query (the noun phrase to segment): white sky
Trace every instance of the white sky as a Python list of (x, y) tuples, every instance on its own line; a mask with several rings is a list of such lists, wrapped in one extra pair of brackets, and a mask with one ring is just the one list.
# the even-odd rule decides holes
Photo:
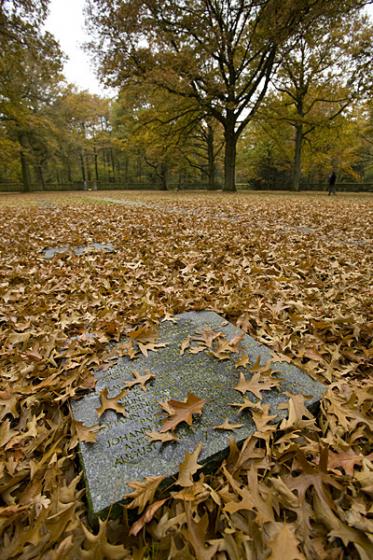
[[(60, 43), (62, 49), (69, 58), (64, 70), (67, 81), (74, 84), (80, 89), (86, 89), (92, 93), (98, 94), (104, 96), (113, 95), (113, 90), (106, 90), (99, 82), (95, 75), (94, 65), (90, 55), (84, 52), (81, 45), (90, 38), (84, 28), (84, 23), (83, 8), (86, 0), (50, 0), (49, 16), (46, 22), (46, 29), (51, 32)], [(367, 11), (373, 20), (373, 6), (368, 6)]]
[(69, 59), (66, 63), (64, 70), (65, 76), (68, 82), (73, 83), (80, 89), (86, 89), (93, 93), (104, 96), (110, 94), (99, 82), (95, 75), (92, 59), (89, 54), (83, 51), (82, 44), (89, 39), (84, 27), (84, 21), (83, 8), (86, 0), (50, 0), (49, 15), (46, 22), (45, 28), (52, 33), (59, 42), (62, 49)]

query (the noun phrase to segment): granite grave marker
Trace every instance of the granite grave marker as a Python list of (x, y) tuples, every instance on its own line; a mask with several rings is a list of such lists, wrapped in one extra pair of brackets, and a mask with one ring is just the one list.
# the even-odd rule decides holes
[(116, 251), (111, 243), (102, 243), (92, 242), (91, 244), (72, 247), (66, 245), (48, 248), (44, 248), (42, 252), (44, 258), (48, 260), (53, 258), (56, 254), (63, 254), (73, 252), (76, 256), (80, 256), (88, 253), (98, 251), (102, 251), (106, 253), (112, 253)]
[[(158, 341), (166, 346), (133, 360), (123, 357), (111, 368), (96, 373), (97, 383), (95, 391), (72, 404), (74, 418), (88, 426), (102, 424), (102, 429), (98, 432), (96, 443), (81, 443), (79, 451), (84, 473), (91, 514), (99, 514), (123, 499), (124, 495), (131, 491), (127, 483), (148, 476), (164, 475), (169, 478), (176, 474), (186, 452), (192, 452), (200, 441), (204, 445), (198, 462), (207, 466), (221, 460), (227, 452), (230, 439), (233, 435), (239, 444), (256, 430), (249, 410), (238, 415), (238, 409), (230, 404), (243, 402), (243, 397), (235, 388), (242, 372), (250, 379), (250, 366), (235, 368), (235, 362), (242, 353), (247, 353), (251, 364), (264, 364), (271, 359), (271, 351), (212, 311), (182, 313), (175, 317), (178, 323), (168, 322), (161, 323)], [(262, 402), (270, 405), (272, 414), (277, 414), (279, 420), (287, 414), (283, 409), (278, 409), (278, 405), (288, 400), (287, 394), (305, 394), (308, 408), (316, 407), (324, 391), (324, 386), (313, 380), (298, 368), (285, 362), (277, 362), (271, 366), (281, 380), (280, 386), (262, 393)], [(166, 416), (159, 403), (170, 399), (185, 400), (189, 392), (206, 401), (202, 415), (194, 417), (192, 426), (181, 425), (175, 430), (179, 441), (170, 443), (152, 442), (145, 432), (159, 431)], [(181, 355), (181, 344), (186, 338), (206, 329), (222, 333), (227, 342), (239, 334), (243, 334), (239, 354), (232, 355), (232, 359), (220, 360), (207, 350), (191, 353), (189, 348)], [(156, 378), (147, 383), (145, 392), (139, 385), (131, 387), (121, 401), (125, 405), (126, 416), (117, 415), (115, 411), (107, 410), (99, 420), (96, 410), (100, 405), (99, 392), (107, 387), (109, 398), (117, 395), (128, 381), (133, 381), (133, 370), (143, 373), (148, 369)], [(217, 430), (215, 426), (223, 423), (227, 417), (231, 423), (243, 423), (242, 427), (232, 432)], [(248, 393), (244, 396), (256, 402), (255, 396)], [(198, 341), (191, 344), (198, 347)]]

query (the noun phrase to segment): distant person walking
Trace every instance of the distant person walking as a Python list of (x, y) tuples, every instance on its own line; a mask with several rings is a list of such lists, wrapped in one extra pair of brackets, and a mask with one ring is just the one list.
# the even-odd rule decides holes
[(336, 174), (334, 170), (329, 177), (328, 182), (328, 196), (330, 196), (332, 194), (336, 195)]

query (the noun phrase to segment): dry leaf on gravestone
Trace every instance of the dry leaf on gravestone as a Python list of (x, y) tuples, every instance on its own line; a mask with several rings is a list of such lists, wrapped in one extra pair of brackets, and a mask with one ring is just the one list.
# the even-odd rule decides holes
[(260, 406), (259, 408), (260, 403), (258, 402), (254, 402), (246, 398), (244, 398), (244, 400), (240, 403), (228, 403), (233, 407), (238, 407), (239, 409), (238, 413), (240, 414), (242, 412), (246, 409), (255, 410), (260, 410)]
[(124, 496), (124, 499), (132, 499), (131, 503), (127, 504), (126, 508), (130, 509), (137, 508), (139, 513), (142, 513), (148, 503), (152, 501), (160, 483), (164, 480), (164, 476), (157, 476), (153, 477), (147, 477), (141, 482), (137, 481), (129, 482), (127, 485), (135, 490), (133, 492)]
[(170, 442), (175, 442), (179, 441), (177, 437), (173, 434), (169, 432), (165, 433), (153, 432), (146, 432), (146, 434), (153, 442), (160, 441), (163, 443)]
[(235, 363), (235, 368), (244, 367), (246, 367), (249, 363), (250, 362), (249, 357), (246, 353), (243, 353), (243, 354), (239, 356), (239, 358)]
[(138, 346), (142, 354), (146, 357), (148, 357), (148, 351), (156, 351), (167, 346), (163, 343), (158, 343), (150, 342), (143, 344), (145, 343), (138, 342)]
[(188, 336), (181, 342), (180, 347), (180, 355), (184, 355), (186, 349), (189, 348), (191, 342), (191, 338), (192, 337)]
[(234, 424), (233, 423), (231, 424), (227, 418), (226, 418), (222, 424), (220, 425), (214, 426), (214, 429), (223, 430), (228, 430), (233, 431), (233, 430), (241, 428), (243, 425), (242, 423)]
[(123, 389), (119, 394), (114, 397), (108, 398), (108, 390), (109, 389), (105, 388), (100, 392), (100, 396), (101, 406), (96, 409), (99, 419), (106, 410), (112, 410), (124, 416), (126, 415), (124, 405), (117, 402), (124, 397), (127, 392), (127, 389)]
[[(288, 409), (288, 418), (282, 421), (280, 427), (281, 430), (309, 427), (313, 426), (315, 422), (315, 419), (311, 412), (306, 408), (304, 403), (305, 397), (299, 394), (290, 396), (289, 401), (280, 405), (279, 404), (279, 408)], [(303, 419), (304, 416), (306, 420)]]
[(183, 487), (189, 487), (193, 485), (193, 476), (201, 467), (201, 465), (197, 463), (198, 458), (202, 449), (202, 445), (200, 442), (192, 453), (186, 452), (184, 458), (183, 462), (179, 465), (179, 476), (175, 483)]
[(240, 376), (240, 380), (235, 389), (243, 394), (248, 391), (254, 394), (258, 399), (262, 399), (261, 392), (264, 391), (268, 391), (275, 387), (279, 385), (281, 381), (277, 379), (269, 378), (268, 377), (264, 378), (258, 373), (255, 373), (250, 380), (246, 379), (244, 374), (241, 371)]
[(135, 370), (131, 372), (134, 378), (136, 378), (132, 381), (129, 381), (125, 383), (125, 388), (130, 388), (138, 384), (142, 386), (141, 387), (145, 392), (146, 390), (146, 383), (151, 380), (155, 379), (155, 375), (148, 370), (145, 370), (145, 375), (141, 375), (138, 371)]
[(72, 423), (75, 433), (70, 446), (70, 450), (71, 449), (76, 446), (78, 442), (92, 443), (96, 443), (97, 434), (102, 428), (102, 426), (97, 425), (89, 427), (82, 422), (73, 419)]
[(160, 432), (164, 432), (175, 429), (180, 422), (185, 422), (189, 425), (191, 425), (193, 420), (192, 414), (202, 414), (202, 409), (206, 401), (200, 399), (190, 392), (187, 397), (186, 401), (169, 400), (167, 403), (173, 411), (170, 418), (165, 420)]

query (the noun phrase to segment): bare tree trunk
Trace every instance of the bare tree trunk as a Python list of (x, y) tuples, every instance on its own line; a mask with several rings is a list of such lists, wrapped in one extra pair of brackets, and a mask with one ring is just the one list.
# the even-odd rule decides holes
[(42, 190), (44, 191), (46, 188), (43, 171), (42, 164), (38, 164), (35, 170), (39, 179), (39, 182)]
[(236, 153), (236, 142), (237, 142), (235, 130), (235, 120), (233, 112), (228, 110), (228, 112), (224, 128), (225, 143), (224, 180), (224, 186), (223, 190), (227, 192), (236, 192), (235, 177)]
[(27, 148), (26, 137), (24, 133), (19, 133), (18, 137), (21, 148), (20, 151), (20, 157), (22, 177), (23, 188), (23, 192), (31, 192), (31, 179), (29, 163), (27, 155)]
[(71, 183), (72, 183), (72, 174), (70, 160), (69, 156), (67, 156), (66, 160), (67, 174), (68, 182)]
[(293, 175), (292, 184), (293, 190), (298, 191), (300, 190), (301, 165), (302, 155), (303, 133), (303, 125), (300, 123), (298, 123), (295, 128), (296, 133), (295, 134), (295, 147), (293, 169)]
[(84, 148), (83, 148), (80, 155), (81, 159), (81, 166), (83, 181), (84, 186), (84, 190), (88, 190), (88, 170), (87, 165), (86, 154)]
[(124, 171), (125, 175), (124, 176), (124, 180), (125, 184), (127, 184), (129, 179), (129, 160), (127, 154), (125, 157), (124, 167)]
[(115, 162), (112, 148), (110, 148), (109, 154), (113, 177), (113, 181), (115, 184), (116, 179), (116, 175)]
[(166, 163), (162, 163), (160, 166), (160, 170), (159, 174), (161, 182), (161, 190), (168, 190), (167, 181), (167, 171), (168, 171)]
[(207, 125), (207, 141), (208, 163), (208, 190), (214, 190), (215, 186), (215, 162), (214, 139), (214, 133), (213, 128), (209, 122)]

